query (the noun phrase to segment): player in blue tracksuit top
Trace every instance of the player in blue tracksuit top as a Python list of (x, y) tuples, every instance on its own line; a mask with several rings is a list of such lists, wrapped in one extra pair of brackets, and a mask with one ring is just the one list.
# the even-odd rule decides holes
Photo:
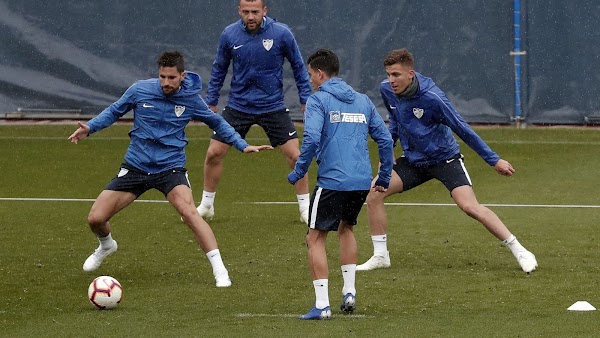
[(211, 264), (217, 287), (227, 287), (232, 284), (222, 260), (215, 237), (210, 227), (200, 216), (195, 207), (187, 172), (184, 167), (186, 160), (184, 148), (188, 143), (184, 130), (191, 119), (197, 119), (207, 124), (216, 132), (233, 144), (239, 150), (245, 152), (257, 152), (264, 149), (272, 149), (272, 146), (251, 146), (220, 116), (211, 112), (200, 96), (201, 80), (197, 74), (184, 71), (184, 57), (178, 52), (164, 52), (158, 60), (159, 78), (139, 81), (128, 88), (121, 98), (85, 124), (79, 122), (79, 128), (68, 138), (74, 144), (90, 135), (111, 125), (129, 111), (133, 109), (134, 122), (129, 134), (131, 140), (123, 163), (118, 174), (99, 195), (92, 207), (88, 216), (88, 222), (91, 230), (99, 238), (99, 247), (88, 257), (83, 266), (84, 271), (94, 271), (99, 267), (104, 259), (117, 250), (117, 242), (112, 239), (110, 220), (114, 215), (130, 204), (146, 191), (154, 188), (162, 192), (179, 213), (184, 221), (193, 232), (197, 242), (207, 255)]
[(519, 263), (523, 271), (529, 273), (537, 267), (536, 257), (523, 247), (494, 212), (480, 204), (477, 200), (457, 142), (452, 133), (456, 134), (482, 158), (500, 174), (506, 176), (511, 176), (515, 171), (510, 163), (502, 159), (492, 151), (464, 120), (454, 108), (446, 96), (434, 83), (431, 79), (414, 71), (414, 60), (412, 55), (407, 49), (398, 49), (390, 52), (384, 60), (384, 64), (388, 79), (382, 82), (380, 89), (384, 103), (389, 113), (389, 127), (394, 141), (399, 140), (404, 154), (396, 160), (389, 188), (386, 192), (371, 191), (367, 199), (369, 218), (374, 249), (374, 255), (366, 262), (358, 266), (356, 270), (369, 270), (391, 266), (387, 244), (387, 220), (384, 204), (384, 200), (387, 196), (409, 190), (433, 179), (437, 179), (445, 185), (455, 202), (466, 214), (482, 223), (490, 233), (507, 245)]
[[(356, 91), (342, 80), (336, 77), (339, 72), (339, 60), (332, 51), (322, 49), (317, 51), (308, 58), (308, 70), (313, 87), (316, 91), (308, 100), (305, 115), (305, 127), (301, 153), (293, 171), (288, 176), (288, 180), (293, 184), (305, 175), (314, 157), (318, 166), (316, 186), (311, 197), (309, 219), (309, 230), (306, 238), (309, 254), (309, 264), (316, 296), (315, 306), (300, 319), (329, 319), (331, 315), (328, 293), (328, 268), (326, 250), (326, 239), (329, 231), (337, 231), (340, 242), (340, 260), (344, 284), (340, 309), (346, 312), (354, 311), (356, 304), (355, 276), (357, 257), (357, 246), (352, 227), (357, 223), (357, 217), (370, 189), (385, 191), (389, 185), (393, 163), (393, 140), (383, 120), (368, 97)], [(373, 181), (372, 168), (369, 155), (368, 142), (369, 134), (378, 145), (380, 161), (378, 180)]]
[[(223, 110), (222, 116), (232, 125), (239, 134), (245, 137), (251, 126), (256, 124), (265, 131), (273, 147), (279, 147), (288, 165), (292, 169), (299, 154), (298, 134), (284, 102), (283, 73), (284, 61), (289, 60), (298, 90), (302, 112), (311, 91), (307, 72), (297, 43), (289, 27), (267, 16), (267, 8), (263, 0), (240, 0), (238, 10), (241, 19), (226, 27), (221, 34), (213, 65), (206, 100), (211, 109), (216, 112), (220, 92), (231, 63), (232, 66), (231, 85), (226, 106)], [(198, 210), (202, 216), (211, 219), (214, 215), (214, 205), (216, 190), (223, 172), (223, 162), (230, 147), (227, 141), (216, 133), (210, 143), (206, 155), (204, 166), (204, 189)], [(307, 223), (309, 202), (308, 177), (304, 177), (296, 183), (295, 188), (301, 221)]]

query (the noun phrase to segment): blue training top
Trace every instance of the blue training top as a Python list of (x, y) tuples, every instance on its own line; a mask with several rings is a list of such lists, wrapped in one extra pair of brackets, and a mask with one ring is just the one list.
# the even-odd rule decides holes
[(372, 175), (373, 171), (369, 155), (368, 144), (369, 135), (378, 145), (380, 163), (378, 184), (387, 188), (391, 179), (391, 173), (393, 165), (393, 142), (390, 134), (382, 118), (369, 98), (365, 95), (357, 92), (339, 78), (332, 78), (322, 84), (316, 92), (308, 98), (305, 114), (305, 127), (300, 156), (297, 161), (293, 172), (288, 175), (288, 180), (294, 183), (305, 175), (314, 156), (318, 165), (317, 180), (317, 185), (322, 188), (341, 191), (366, 190), (371, 189)]
[(305, 104), (307, 99), (311, 92), (308, 74), (295, 38), (287, 25), (265, 16), (263, 25), (255, 35), (247, 29), (241, 19), (225, 28), (220, 37), (216, 56), (213, 65), (206, 98), (207, 104), (216, 106), (220, 95), (219, 92), (223, 85), (231, 61), (233, 61), (231, 84), (227, 105), (232, 108), (245, 113), (258, 114), (285, 109), (283, 86), (283, 64), (285, 58), (290, 62), (298, 90), (301, 104)]
[(500, 157), (494, 152), (489, 147), (460, 115), (452, 105), (446, 96), (435, 84), (432, 79), (415, 72), (419, 85), (419, 90), (410, 98), (401, 98), (394, 93), (388, 80), (384, 80), (380, 86), (381, 95), (389, 114), (389, 126), (394, 142), (399, 139), (403, 150), (403, 154), (412, 165), (425, 166), (435, 164), (447, 160), (460, 153), (459, 146), (451, 132), (454, 132), (470, 147), (492, 167), (499, 161)]
[(220, 115), (211, 111), (199, 94), (202, 87), (200, 75), (187, 71), (178, 91), (168, 96), (163, 92), (158, 78), (138, 81), (128, 88), (121, 98), (102, 111), (99, 115), (86, 123), (90, 128), (89, 135), (99, 131), (111, 125), (129, 111), (133, 109), (134, 118), (133, 125), (129, 133), (130, 143), (125, 156), (125, 162), (146, 173), (156, 173), (179, 167), (184, 167), (186, 160), (184, 148), (188, 143), (184, 129), (191, 119), (196, 119), (202, 121), (228, 142), (241, 151), (249, 145)]

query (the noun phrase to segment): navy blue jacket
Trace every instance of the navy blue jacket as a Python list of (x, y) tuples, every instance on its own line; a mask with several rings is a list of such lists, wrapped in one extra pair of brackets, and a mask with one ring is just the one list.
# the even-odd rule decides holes
[(308, 98), (304, 120), (305, 126), (301, 152), (294, 169), (288, 176), (289, 183), (295, 183), (306, 174), (314, 156), (318, 165), (317, 178), (317, 186), (327, 189), (342, 191), (367, 190), (371, 188), (373, 169), (369, 158), (368, 139), (369, 135), (378, 145), (380, 162), (378, 184), (388, 188), (393, 164), (393, 142), (390, 134), (382, 118), (369, 98), (365, 95), (357, 92), (342, 80), (338, 78), (332, 78), (322, 84), (316, 92)]
[(419, 90), (410, 98), (400, 98), (394, 93), (388, 80), (384, 80), (379, 87), (385, 105), (389, 113), (389, 129), (395, 142), (399, 138), (403, 150), (403, 154), (412, 165), (425, 166), (442, 162), (460, 154), (459, 146), (452, 132), (459, 136), (462, 140), (490, 165), (494, 166), (501, 158), (494, 152), (489, 147), (460, 115), (452, 105), (446, 96), (435, 84), (432, 79), (415, 72), (419, 85)]
[(245, 113), (258, 114), (285, 109), (283, 86), (283, 66), (285, 58), (289, 61), (292, 69), (298, 90), (301, 104), (305, 104), (307, 99), (311, 92), (307, 71), (298, 46), (294, 37), (288, 26), (268, 17), (264, 17), (263, 25), (255, 35), (247, 30), (241, 19), (225, 28), (220, 37), (216, 56), (213, 65), (206, 98), (207, 104), (216, 106), (220, 95), (219, 92), (223, 85), (230, 64), (233, 60), (231, 84), (227, 105), (232, 108)]
[(158, 78), (137, 81), (130, 87), (126, 91), (120, 99), (102, 111), (99, 115), (87, 122), (90, 129), (90, 135), (111, 125), (129, 111), (133, 110), (133, 125), (129, 133), (130, 143), (125, 156), (125, 162), (146, 173), (156, 173), (179, 167), (184, 167), (186, 160), (184, 148), (188, 143), (184, 129), (191, 119), (197, 119), (205, 123), (218, 134), (224, 137), (226, 141), (241, 151), (249, 145), (220, 115), (213, 113), (199, 95), (202, 85), (200, 76), (191, 72), (187, 72), (179, 90), (170, 96), (166, 96), (163, 92)]

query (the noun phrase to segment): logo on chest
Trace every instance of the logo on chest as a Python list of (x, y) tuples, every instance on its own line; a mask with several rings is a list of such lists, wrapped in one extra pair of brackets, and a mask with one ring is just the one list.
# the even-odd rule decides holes
[(262, 41), (263, 47), (264, 47), (266, 51), (268, 51), (272, 48), (273, 44), (273, 39), (263, 39)]
[(413, 114), (419, 119), (423, 116), (424, 112), (425, 111), (421, 108), (413, 108)]
[(175, 105), (174, 110), (175, 113), (177, 117), (180, 117), (184, 112), (186, 108), (185, 106)]

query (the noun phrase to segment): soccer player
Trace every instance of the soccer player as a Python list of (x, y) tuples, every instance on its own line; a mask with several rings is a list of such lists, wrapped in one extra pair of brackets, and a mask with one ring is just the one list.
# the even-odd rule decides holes
[(186, 159), (184, 148), (188, 144), (184, 130), (191, 119), (197, 119), (205, 123), (219, 135), (235, 146), (238, 150), (248, 153), (273, 148), (267, 145), (259, 146), (249, 145), (222, 117), (212, 112), (199, 95), (202, 86), (201, 79), (197, 74), (184, 71), (184, 57), (178, 51), (162, 53), (157, 62), (159, 78), (138, 81), (128, 88), (120, 99), (105, 109), (97, 116), (86, 123), (78, 122), (79, 128), (67, 139), (76, 144), (90, 135), (111, 125), (131, 109), (134, 113), (133, 125), (129, 133), (130, 143), (122, 165), (117, 175), (100, 194), (93, 205), (88, 216), (88, 223), (93, 233), (98, 237), (99, 247), (88, 257), (83, 266), (83, 271), (95, 271), (106, 257), (117, 251), (117, 242), (112, 238), (109, 220), (118, 212), (129, 205), (146, 191), (153, 188), (161, 191), (175, 208), (192, 231), (198, 244), (206, 254), (211, 264), (217, 287), (227, 287), (232, 284), (222, 260), (214, 233), (196, 210), (185, 165)]
[[(245, 137), (251, 126), (256, 124), (263, 128), (273, 147), (279, 147), (291, 169), (299, 156), (298, 134), (284, 104), (283, 79), (283, 65), (286, 58), (290, 62), (298, 90), (302, 110), (311, 91), (308, 77), (298, 45), (288, 26), (266, 16), (267, 10), (265, 0), (240, 0), (238, 10), (241, 19), (226, 27), (221, 35), (212, 69), (206, 100), (210, 108), (216, 112), (220, 92), (231, 62), (233, 64), (231, 86), (227, 104), (223, 110), (222, 116), (232, 125), (239, 134)], [(198, 210), (203, 217), (210, 219), (214, 216), (214, 203), (217, 186), (223, 173), (223, 162), (231, 144), (217, 133), (211, 140), (206, 154), (204, 166), (204, 189)], [(308, 189), (308, 179), (306, 175), (296, 183), (295, 187), (300, 214), (300, 220), (306, 223), (308, 219), (309, 194)]]
[[(355, 275), (357, 258), (357, 245), (352, 228), (357, 222), (357, 217), (370, 189), (383, 192), (388, 188), (393, 164), (393, 140), (384, 122), (371, 101), (366, 95), (357, 92), (337, 76), (339, 72), (339, 60), (333, 51), (321, 49), (310, 56), (307, 61), (311, 85), (316, 92), (308, 98), (305, 114), (305, 129), (300, 156), (293, 171), (288, 175), (289, 182), (294, 184), (305, 175), (313, 158), (318, 162), (317, 183), (310, 200), (308, 232), (306, 242), (308, 247), (309, 267), (311, 272), (316, 298), (315, 306), (300, 319), (331, 319), (331, 311), (328, 293), (328, 266), (326, 250), (326, 240), (329, 231), (337, 231), (339, 242), (339, 257), (344, 283), (340, 309), (345, 312), (355, 311), (356, 301)], [(376, 180), (372, 181), (372, 168), (369, 155), (368, 144), (369, 135), (377, 142), (380, 161), (379, 174)]]
[(391, 50), (383, 62), (388, 78), (381, 83), (380, 90), (384, 103), (389, 113), (389, 128), (395, 143), (399, 139), (403, 152), (402, 156), (396, 159), (389, 189), (385, 192), (371, 191), (367, 197), (368, 215), (374, 249), (374, 254), (366, 263), (357, 266), (357, 270), (368, 270), (391, 267), (386, 234), (388, 224), (383, 200), (390, 195), (412, 189), (432, 179), (437, 179), (445, 185), (458, 207), (471, 217), (482, 223), (486, 229), (507, 246), (516, 258), (523, 271), (529, 273), (537, 267), (536, 257), (523, 247), (495, 213), (477, 201), (464, 161), (452, 132), (456, 134), (500, 175), (511, 176), (515, 171), (511, 164), (494, 153), (464, 120), (455, 109), (445, 95), (430, 78), (424, 76), (414, 70), (414, 60), (412, 54), (406, 49)]

